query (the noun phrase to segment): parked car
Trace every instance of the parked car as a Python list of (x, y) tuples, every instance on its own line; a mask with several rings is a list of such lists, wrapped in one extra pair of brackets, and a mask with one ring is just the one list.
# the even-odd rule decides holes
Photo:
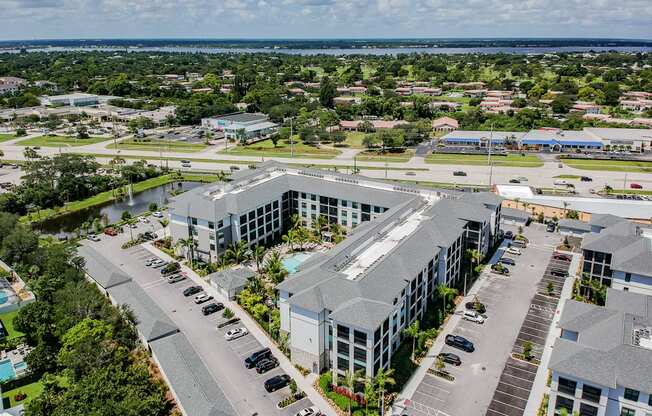
[(104, 230), (104, 234), (108, 235), (109, 236), (117, 236), (118, 234), (118, 232), (113, 228), (109, 227)]
[(177, 274), (169, 276), (167, 278), (168, 283), (172, 284), (178, 282), (185, 280), (186, 278), (187, 277), (182, 274)]
[(551, 222), (547, 224), (546, 229), (547, 232), (554, 232), (556, 229), (556, 224), (552, 222)]
[(560, 277), (566, 277), (568, 276), (568, 272), (566, 270), (558, 269), (551, 269), (549, 273), (551, 274), (549, 275)]
[(563, 261), (568, 262), (572, 261), (572, 256), (569, 255), (556, 252), (552, 255), (553, 259)]
[(473, 310), (465, 310), (462, 317), (465, 320), (476, 323), (483, 324), (485, 320), (483, 316), (482, 316), (477, 312)]
[(225, 306), (221, 303), (211, 303), (202, 307), (202, 312), (204, 316), (209, 315), (223, 309)]
[(586, 176), (581, 176), (581, 181), (586, 182), (591, 182), (594, 180), (590, 177)]
[(204, 303), (213, 299), (213, 296), (209, 295), (205, 293), (201, 293), (203, 294), (196, 295), (194, 299), (195, 304), (200, 304)]
[(270, 393), (285, 387), (290, 384), (291, 378), (285, 374), (281, 374), (283, 375), (278, 375), (267, 380), (264, 384), (265, 390)]
[(472, 352), (475, 350), (472, 342), (463, 337), (450, 334), (445, 337), (445, 343), (450, 346), (460, 349), (467, 352)]
[(191, 163), (190, 160), (181, 160), (181, 163), (185, 163), (190, 164)]
[(191, 166), (191, 164), (189, 163), (182, 163), (181, 166), (185, 168), (190, 168)]
[(522, 182), (518, 179), (514, 178), (515, 179), (511, 179), (510, 178), (509, 183), (515, 184), (519, 184)]
[(457, 366), (461, 366), (462, 362), (459, 356), (453, 353), (441, 353), (437, 355), (440, 358), (446, 363), (448, 363)]
[(154, 268), (160, 268), (165, 266), (169, 263), (168, 262), (161, 259), (156, 259), (156, 260), (152, 262), (151, 267)]
[(255, 367), (258, 362), (267, 358), (273, 357), (272, 352), (269, 348), (264, 348), (261, 350), (259, 350), (253, 353), (248, 357), (244, 361), (245, 368), (251, 368)]
[(409, 171), (405, 173), (407, 176), (416, 176), (416, 173), (411, 171)]
[(467, 176), (467, 173), (463, 171), (454, 171), (453, 174), (453, 176)]
[(509, 269), (501, 264), (502, 263), (495, 263), (491, 265), (491, 270), (492, 272), (504, 275), (509, 275)]
[(498, 261), (501, 263), (507, 265), (515, 266), (516, 264), (515, 260), (507, 257), (503, 257)]
[(643, 186), (637, 183), (631, 183), (630, 186), (631, 189), (643, 189)]
[(239, 327), (241, 328), (235, 328), (230, 330), (226, 332), (224, 336), (227, 341), (235, 340), (248, 334), (248, 330), (244, 327)]
[(174, 262), (167, 265), (163, 268), (161, 270), (161, 274), (164, 276), (176, 273), (180, 270), (181, 266), (178, 262)]
[(507, 253), (515, 255), (520, 255), (522, 254), (520, 249), (515, 247), (508, 247), (506, 250)]
[(297, 412), (295, 416), (321, 416), (322, 414), (320, 410), (315, 406), (310, 406), (312, 407), (302, 409), (298, 412)]
[(480, 302), (466, 302), (465, 307), (468, 310), (473, 310), (483, 314), (486, 312), (486, 305)]
[(154, 257), (147, 259), (144, 264), (146, 267), (150, 267), (155, 261), (159, 260), (158, 258)]
[(278, 366), (279, 364), (278, 360), (274, 357), (269, 358), (263, 359), (258, 362), (255, 367), (258, 374), (262, 374), (267, 372)]
[(519, 248), (526, 248), (527, 246), (527, 240), (523, 239), (514, 239), (511, 244), (513, 246)]
[(163, 214), (159, 211), (156, 211), (152, 213), (152, 216), (156, 218), (163, 218)]
[(504, 238), (507, 239), (513, 239), (514, 235), (512, 231), (506, 231), (504, 234)]
[(203, 288), (200, 286), (190, 286), (183, 291), (183, 295), (186, 297), (188, 297), (196, 294), (203, 291)]
[(97, 235), (93, 234), (89, 234), (88, 236), (87, 234), (87, 239), (91, 241), (98, 242), (102, 240)]

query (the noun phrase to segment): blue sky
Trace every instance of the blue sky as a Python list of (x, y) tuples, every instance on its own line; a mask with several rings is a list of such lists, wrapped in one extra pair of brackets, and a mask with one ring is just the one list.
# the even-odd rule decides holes
[(266, 38), (429, 37), (575, 37), (652, 38), (652, 0), (0, 0), (0, 39), (136, 37)]

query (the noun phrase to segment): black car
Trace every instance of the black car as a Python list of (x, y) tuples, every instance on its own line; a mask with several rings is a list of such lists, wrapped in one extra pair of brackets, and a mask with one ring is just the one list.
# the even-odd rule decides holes
[(556, 229), (556, 224), (551, 222), (547, 224), (546, 229), (547, 232), (554, 232)]
[(245, 367), (248, 369), (255, 367), (259, 361), (270, 358), (273, 358), (272, 351), (268, 348), (264, 348), (260, 350), (253, 353), (248, 357), (244, 361)]
[(453, 174), (455, 176), (467, 176), (467, 173), (463, 171), (454, 171)]
[(264, 386), (266, 391), (271, 393), (272, 392), (278, 390), (287, 386), (290, 383), (291, 377), (285, 374), (281, 374), (283, 375), (278, 375), (271, 378), (264, 382)]
[(558, 269), (553, 269), (549, 271), (550, 275), (558, 277), (566, 277), (568, 276), (568, 272), (566, 270)]
[(586, 182), (591, 182), (594, 180), (590, 177), (586, 176), (581, 176), (581, 181)]
[(165, 266), (165, 267), (161, 269), (161, 274), (162, 276), (166, 276), (174, 274), (178, 272), (181, 268), (180, 264), (177, 262), (173, 263), (171, 263)]
[(463, 337), (454, 335), (447, 335), (445, 339), (445, 343), (450, 346), (457, 348), (470, 353), (474, 351), (474, 346), (472, 342)]
[(504, 238), (507, 239), (513, 239), (514, 236), (512, 231), (506, 231), (504, 234)]
[(504, 257), (503, 257), (499, 260), (500, 262), (501, 263), (507, 265), (515, 266), (516, 264), (514, 260), (510, 258)]
[(468, 310), (472, 310), (476, 311), (481, 314), (484, 314), (486, 311), (486, 307), (483, 303), (479, 302), (467, 302), (464, 307)]
[(456, 366), (460, 366), (462, 363), (460, 358), (458, 355), (451, 353), (441, 353), (437, 356), (440, 358), (446, 363), (448, 363)]
[(509, 275), (509, 269), (501, 264), (502, 263), (496, 263), (491, 265), (491, 270), (492, 272), (504, 275)]
[(267, 372), (278, 366), (279, 364), (278, 360), (274, 357), (270, 357), (272, 358), (268, 358), (260, 360), (256, 365), (256, 371), (258, 374), (262, 374)]
[(223, 309), (224, 309), (224, 305), (221, 303), (211, 303), (202, 307), (202, 311), (203, 315), (209, 315), (213, 313), (217, 312)]
[(509, 183), (515, 184), (519, 184), (522, 182), (518, 179), (511, 179), (510, 178)]
[(186, 297), (188, 297), (203, 291), (203, 288), (200, 286), (190, 286), (183, 291), (183, 295)]

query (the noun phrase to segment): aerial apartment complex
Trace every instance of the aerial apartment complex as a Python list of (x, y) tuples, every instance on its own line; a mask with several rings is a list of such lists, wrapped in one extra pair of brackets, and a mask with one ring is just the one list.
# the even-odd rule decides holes
[(551, 379), (548, 411), (547, 416), (558, 415), (564, 408), (569, 415), (574, 414), (585, 416), (649, 416), (652, 412), (652, 296), (610, 289), (607, 293), (607, 301), (604, 307), (571, 300), (566, 302), (559, 324), (562, 330), (560, 338), (556, 340), (550, 360)]
[(485, 255), (497, 241), (501, 212), (501, 198), (489, 193), (458, 194), (408, 186), (357, 176), (311, 169), (294, 168), (275, 162), (267, 162), (252, 170), (237, 172), (231, 182), (206, 185), (177, 196), (170, 206), (170, 229), (174, 239), (195, 238), (198, 256), (215, 259), (231, 242), (244, 241), (250, 246), (261, 244), (270, 245), (277, 241), (288, 227), (290, 217), (296, 213), (307, 226), (321, 215), (349, 230), (349, 237), (327, 253), (316, 253), (300, 266), (298, 272), (278, 285), (282, 332), (288, 334), (293, 362), (314, 372), (331, 369), (340, 374), (347, 370), (362, 370), (372, 376), (381, 368), (387, 368), (403, 337), (402, 329), (423, 315), (439, 284), (458, 285), (464, 277), (465, 249), (474, 249)]

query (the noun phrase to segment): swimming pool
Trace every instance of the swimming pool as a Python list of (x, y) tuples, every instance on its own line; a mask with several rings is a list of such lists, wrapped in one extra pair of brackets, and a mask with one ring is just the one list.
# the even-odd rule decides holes
[(3, 289), (0, 289), (0, 304), (4, 304), (7, 303), (10, 297), (10, 293)]
[(289, 274), (293, 274), (297, 272), (298, 267), (310, 257), (311, 257), (312, 253), (297, 253), (282, 260), (283, 265), (287, 271), (288, 270)]
[(16, 378), (16, 373), (15, 375), (14, 367), (10, 359), (6, 359), (2, 361), (0, 361), (0, 381), (5, 381), (12, 380)]

